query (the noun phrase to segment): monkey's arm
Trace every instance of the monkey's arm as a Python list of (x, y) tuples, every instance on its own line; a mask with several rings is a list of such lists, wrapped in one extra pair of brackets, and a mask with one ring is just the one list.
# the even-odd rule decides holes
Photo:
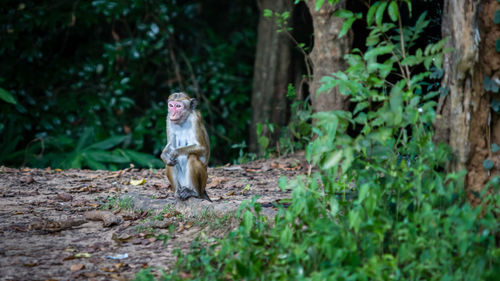
[(178, 154), (175, 149), (172, 148), (172, 141), (169, 141), (163, 150), (161, 154), (161, 158), (166, 165), (173, 166), (177, 164), (177, 160)]
[(201, 156), (205, 154), (206, 152), (206, 148), (201, 145), (197, 144), (193, 144), (195, 145), (190, 145), (177, 148), (175, 151), (180, 155), (184, 155), (195, 154), (199, 156)]

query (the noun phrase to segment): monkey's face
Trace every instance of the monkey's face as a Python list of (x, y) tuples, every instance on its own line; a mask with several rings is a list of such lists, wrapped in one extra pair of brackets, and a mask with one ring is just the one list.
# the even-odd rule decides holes
[(182, 101), (169, 101), (168, 104), (168, 112), (169, 120), (174, 123), (177, 124), (183, 123), (189, 113), (189, 109), (187, 105)]

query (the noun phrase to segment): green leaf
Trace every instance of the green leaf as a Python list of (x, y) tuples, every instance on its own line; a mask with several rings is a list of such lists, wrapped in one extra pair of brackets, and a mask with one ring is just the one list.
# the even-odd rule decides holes
[(261, 123), (257, 123), (256, 126), (256, 131), (258, 136), (260, 136), (262, 134), (263, 128), (263, 124)]
[(258, 143), (262, 149), (267, 149), (267, 148), (269, 144), (269, 139), (267, 137), (263, 136), (259, 136), (258, 139)]
[(494, 162), (488, 159), (486, 159), (483, 161), (483, 165), (484, 169), (489, 170), (491, 170), (494, 166)]
[(121, 149), (116, 150), (116, 151), (129, 158), (130, 160), (131, 161), (144, 167), (164, 167), (164, 163), (159, 159), (153, 155), (139, 152), (133, 150)]
[(410, 0), (404, 2), (408, 3), (407, 4), (410, 16), (412, 15), (412, 5)]
[(359, 196), (358, 198), (359, 202), (363, 201), (367, 196), (369, 192), (369, 186), (368, 184), (364, 184), (362, 185), (361, 186), (359, 192)]
[(95, 170), (105, 170), (107, 169), (106, 165), (103, 164), (99, 162), (89, 158), (85, 158), (84, 161), (84, 162), (90, 169)]
[(380, 4), (380, 2), (376, 2), (370, 7), (367, 13), (366, 20), (369, 26), (370, 25), (373, 23), (374, 19), (375, 12), (376, 12), (378, 7)]
[(484, 79), (484, 87), (486, 91), (490, 91), (491, 89), (491, 80), (489, 76), (486, 76)]
[(499, 24), (500, 22), (500, 10), (496, 10), (494, 16), (494, 22), (495, 24)]
[(125, 136), (114, 136), (107, 139), (103, 141), (99, 142), (98, 142), (87, 147), (87, 149), (107, 150), (119, 144), (125, 140), (128, 136), (124, 135)]
[(243, 215), (242, 224), (244, 228), (244, 230), (247, 234), (250, 233), (251, 230), (253, 225), (253, 214), (249, 211), (247, 209)]
[(278, 181), (278, 185), (281, 190), (284, 191), (287, 189), (288, 185), (288, 181), (286, 176), (281, 176)]
[(120, 155), (114, 154), (108, 151), (96, 150), (85, 150), (82, 154), (85, 158), (86, 159), (90, 159), (98, 162), (105, 163), (111, 162), (112, 163), (129, 163), (129, 159), (126, 158)]
[(353, 12), (348, 10), (342, 9), (338, 10), (334, 13), (334, 16), (347, 19), (350, 18), (352, 18), (354, 16)]
[(272, 17), (273, 13), (273, 11), (269, 9), (264, 9), (263, 15), (268, 18)]
[(493, 143), (491, 149), (492, 152), (494, 153), (499, 151), (500, 149), (500, 147), (495, 143)]
[(326, 170), (337, 166), (340, 161), (342, 157), (342, 150), (338, 150), (334, 152), (329, 154), (324, 162), (321, 168)]
[(365, 53), (364, 58), (365, 60), (369, 60), (376, 57), (380, 55), (391, 53), (394, 47), (394, 45), (388, 45), (386, 46), (382, 46), (374, 48), (370, 50)]
[(390, 17), (392, 21), (397, 21), (399, 15), (397, 1), (392, 1), (389, 6), (388, 8), (388, 12)]
[(0, 99), (6, 102), (13, 104), (17, 104), (17, 102), (13, 95), (9, 92), (6, 90), (2, 88), (0, 88)]
[(384, 12), (388, 4), (388, 2), (382, 2), (379, 7), (378, 7), (375, 15), (375, 19), (376, 23), (378, 26), (382, 26), (382, 24)]
[(500, 112), (500, 99), (492, 99), (491, 103), (490, 104), (490, 105), (495, 112)]
[(81, 169), (82, 167), (82, 163), (83, 157), (80, 155), (75, 153), (75, 154), (72, 155), (75, 157), (70, 160), (70, 168)]
[(79, 137), (79, 140), (76, 146), (75, 151), (80, 151), (87, 145), (88, 145), (93, 137), (93, 129), (88, 127), (87, 126)]
[(292, 229), (288, 226), (286, 226), (284, 230), (282, 230), (281, 234), (280, 241), (282, 245), (282, 246), (287, 247), (291, 244), (292, 239), (293, 235)]
[(318, 11), (319, 11), (323, 4), (324, 4), (324, 0), (316, 0), (315, 5), (315, 10)]
[(356, 18), (352, 17), (348, 19), (344, 21), (344, 22), (339, 33), (338, 38), (340, 38), (344, 36), (348, 32)]
[(359, 212), (356, 210), (351, 210), (348, 215), (349, 225), (350, 228), (355, 229), (353, 230), (357, 233), (359, 230), (361, 222), (361, 218)]
[(402, 96), (402, 89), (398, 86), (400, 85), (396, 85), (391, 89), (390, 96), (390, 107), (395, 117), (393, 121), (395, 125), (399, 124), (402, 120), (403, 103)]

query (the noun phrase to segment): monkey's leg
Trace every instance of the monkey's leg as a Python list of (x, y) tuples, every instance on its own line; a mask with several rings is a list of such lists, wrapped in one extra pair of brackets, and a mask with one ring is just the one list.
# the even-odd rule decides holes
[(175, 165), (174, 167), (170, 166), (166, 166), (166, 171), (167, 177), (170, 183), (171, 187), (174, 192), (175, 195), (179, 187), (178, 182), (176, 179), (177, 175)]
[(188, 157), (185, 155), (180, 155), (177, 159), (177, 163), (172, 170), (176, 170), (176, 175), (173, 179), (176, 181), (177, 187), (175, 194), (176, 197), (182, 200), (185, 200), (191, 197), (198, 197), (196, 190), (192, 186), (190, 174), (191, 168), (188, 163)]
[(205, 189), (208, 176), (207, 169), (200, 160), (197, 155), (191, 154), (188, 159), (188, 163), (190, 174), (189, 173), (190, 179), (190, 187), (196, 191), (198, 198), (205, 199), (211, 201), (207, 194)]

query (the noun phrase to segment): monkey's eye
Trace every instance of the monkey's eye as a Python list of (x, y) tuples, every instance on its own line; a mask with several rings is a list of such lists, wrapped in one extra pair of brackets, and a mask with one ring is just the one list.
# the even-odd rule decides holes
[(173, 104), (168, 104), (168, 106), (172, 108), (173, 106)]
[(181, 108), (181, 105), (179, 104), (176, 105), (177, 108)]

